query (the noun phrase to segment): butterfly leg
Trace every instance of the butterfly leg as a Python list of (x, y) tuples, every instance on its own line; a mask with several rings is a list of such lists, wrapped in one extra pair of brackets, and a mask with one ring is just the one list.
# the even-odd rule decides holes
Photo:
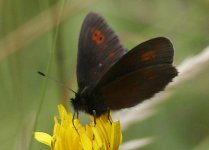
[(96, 110), (93, 110), (94, 123), (94, 126), (96, 126)]
[(76, 127), (75, 126), (74, 121), (76, 116), (77, 120), (78, 118), (79, 112), (78, 111), (74, 111), (72, 121), (73, 126), (78, 134), (79, 136), (79, 133)]
[(73, 116), (73, 121), (75, 118), (78, 119), (78, 111), (74, 111)]
[(76, 118), (77, 120), (79, 116), (79, 112), (77, 111), (76, 111)]
[(112, 120), (110, 115), (111, 111), (110, 113), (110, 108), (108, 108), (108, 119), (112, 125)]

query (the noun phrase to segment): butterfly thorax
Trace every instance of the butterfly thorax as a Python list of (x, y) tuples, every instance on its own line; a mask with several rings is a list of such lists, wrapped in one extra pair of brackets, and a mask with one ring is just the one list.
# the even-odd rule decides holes
[(71, 100), (72, 106), (73, 106), (75, 111), (82, 111), (94, 116), (98, 117), (102, 114), (106, 112), (107, 112), (108, 109), (106, 105), (104, 103), (103, 106), (100, 102), (100, 104), (98, 104), (98, 100), (94, 97), (98, 97), (94, 95), (89, 88), (87, 89), (86, 87), (86, 89), (81, 91), (79, 90), (77, 94), (76, 92), (75, 98), (72, 98)]

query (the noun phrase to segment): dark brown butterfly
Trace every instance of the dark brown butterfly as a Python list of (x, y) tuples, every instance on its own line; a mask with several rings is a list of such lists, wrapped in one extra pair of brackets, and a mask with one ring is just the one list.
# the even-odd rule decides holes
[(177, 76), (177, 69), (172, 65), (173, 61), (174, 50), (172, 44), (169, 39), (162, 37), (158, 37), (140, 44), (128, 52), (121, 44), (117, 36), (100, 15), (91, 12), (86, 16), (81, 29), (78, 49), (77, 70), (78, 92), (72, 100), (72, 104), (76, 112), (81, 111), (91, 114), (97, 117), (109, 110), (119, 110), (119, 109), (132, 107), (146, 99), (150, 98), (156, 93), (163, 90), (168, 83), (171, 82), (174, 77)]

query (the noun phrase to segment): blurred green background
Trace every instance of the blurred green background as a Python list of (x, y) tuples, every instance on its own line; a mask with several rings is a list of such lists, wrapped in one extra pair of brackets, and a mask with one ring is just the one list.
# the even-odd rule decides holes
[[(73, 96), (69, 91), (65, 91), (54, 83), (47, 80), (37, 75), (37, 69), (49, 74), (73, 89), (77, 89), (76, 79), (75, 75), (78, 37), (82, 22), (85, 16), (88, 12), (93, 11), (100, 13), (119, 36), (123, 44), (129, 49), (144, 41), (154, 37), (165, 36), (171, 39), (175, 48), (175, 64), (178, 65), (186, 58), (200, 53), (205, 47), (209, 45), (209, 0), (129, 0), (98, 1), (96, 0), (64, 0), (60, 1), (54, 0), (48, 1), (36, 0), (0, 0), (0, 123), (0, 150), (25, 150), (29, 149), (33, 150), (38, 149), (40, 150), (49, 149), (48, 147), (35, 141), (33, 137), (33, 131), (44, 131), (52, 134), (53, 122), (53, 116), (57, 114), (57, 104), (62, 103), (69, 108), (69, 98)], [(142, 148), (144, 150), (188, 150), (193, 149), (200, 150), (205, 150), (209, 149), (209, 61), (206, 64), (197, 68), (202, 68), (197, 75), (182, 83), (172, 89), (172, 96), (166, 101), (157, 106), (157, 113), (152, 117), (133, 125), (123, 132), (123, 142), (134, 139), (146, 137), (150, 136), (155, 137), (155, 141), (151, 144)]]

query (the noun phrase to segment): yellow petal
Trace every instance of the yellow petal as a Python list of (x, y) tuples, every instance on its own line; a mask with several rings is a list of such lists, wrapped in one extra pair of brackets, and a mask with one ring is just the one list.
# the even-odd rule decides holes
[[(105, 149), (104, 135), (102, 134), (101, 130), (100, 130), (95, 127), (92, 128), (94, 134), (94, 138), (93, 143), (94, 141), (93, 146), (94, 144), (94, 149), (99, 149), (97, 150), (101, 149), (101, 150)], [(107, 144), (106, 146), (108, 146)]]
[(93, 121), (94, 118), (91, 116), (92, 121), (90, 124), (86, 124), (85, 126), (80, 123), (78, 119), (73, 120), (73, 116), (72, 113), (68, 113), (64, 107), (65, 106), (59, 105), (58, 104), (58, 108), (59, 116), (54, 117), (54, 121), (55, 123), (54, 125), (53, 136), (51, 136), (45, 133), (40, 132), (36, 132), (35, 134), (35, 138), (40, 142), (45, 144), (51, 147), (52, 150), (68, 150), (72, 149), (83, 150), (116, 150), (120, 147), (119, 146), (122, 141), (122, 135), (120, 127), (120, 121), (116, 122), (112, 121), (111, 116), (112, 115), (104, 114), (100, 116), (101, 117), (96, 118), (96, 126)]
[(51, 147), (52, 136), (46, 133), (42, 132), (35, 132), (35, 139), (40, 142)]
[(122, 141), (122, 137), (121, 132), (120, 123), (118, 122), (113, 122), (112, 124), (111, 131), (111, 135), (110, 144), (111, 142), (110, 146), (110, 150), (114, 150), (119, 149), (119, 146)]
[(84, 150), (92, 150), (93, 149), (91, 139), (89, 139), (89, 137), (85, 134), (83, 134), (83, 136), (82, 134), (80, 138), (82, 139), (80, 139), (81, 141), (82, 146)]

